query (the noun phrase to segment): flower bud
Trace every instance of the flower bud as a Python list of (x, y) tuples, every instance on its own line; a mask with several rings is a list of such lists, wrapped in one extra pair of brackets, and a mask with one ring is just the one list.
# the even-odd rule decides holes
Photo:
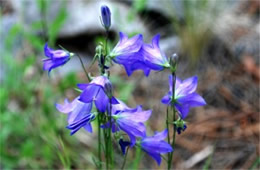
[(176, 71), (177, 62), (178, 58), (178, 56), (175, 52), (170, 58), (170, 63), (171, 71), (174, 72)]
[(125, 141), (122, 139), (120, 139), (119, 142), (119, 144), (121, 148), (123, 154), (124, 156), (126, 152), (126, 148), (130, 146), (131, 143), (129, 141)]
[(187, 128), (186, 123), (185, 121), (179, 118), (179, 119), (174, 122), (174, 126), (178, 134), (181, 134), (182, 130), (184, 132), (186, 128)]
[(107, 30), (110, 28), (111, 24), (111, 14), (110, 9), (106, 6), (105, 5), (101, 7), (102, 24), (105, 28)]

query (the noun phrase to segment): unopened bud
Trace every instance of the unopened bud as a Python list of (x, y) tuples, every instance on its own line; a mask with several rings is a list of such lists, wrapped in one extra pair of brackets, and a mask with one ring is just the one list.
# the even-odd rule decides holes
[(187, 128), (186, 123), (185, 121), (179, 118), (179, 119), (174, 122), (174, 125), (175, 129), (179, 135), (180, 133), (181, 135), (182, 130), (184, 132), (186, 128)]
[(175, 52), (170, 58), (170, 63), (171, 71), (174, 72), (176, 71), (177, 62), (178, 58), (178, 56)]
[(175, 52), (170, 58), (170, 64), (171, 66), (175, 66), (177, 64), (178, 56)]
[(102, 24), (105, 28), (107, 30), (110, 28), (111, 24), (111, 14), (110, 9), (106, 6), (105, 5), (101, 7)]

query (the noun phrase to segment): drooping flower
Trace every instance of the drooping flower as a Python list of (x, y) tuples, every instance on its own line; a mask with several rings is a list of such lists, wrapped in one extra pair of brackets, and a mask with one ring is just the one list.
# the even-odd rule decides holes
[(143, 70), (144, 74), (147, 76), (149, 75), (150, 71), (150, 70), (146, 65), (143, 59), (143, 57), (141, 53), (140, 54), (140, 50), (143, 44), (143, 36), (140, 34), (137, 35), (129, 39), (127, 35), (121, 32), (120, 33), (120, 40), (115, 47), (111, 52), (109, 55), (113, 60), (115, 63), (120, 64), (124, 66), (126, 71), (129, 77), (135, 70), (139, 70), (139, 69)]
[(170, 66), (170, 65), (165, 54), (161, 50), (159, 46), (160, 35), (158, 34), (153, 37), (152, 42), (151, 44), (143, 44), (142, 48), (141, 48), (140, 52), (143, 56), (145, 64), (151, 69), (154, 70), (162, 70), (165, 68), (169, 68)]
[(111, 119), (112, 126), (109, 121), (104, 125), (102, 126), (105, 128), (112, 127), (112, 133), (116, 132), (120, 130), (124, 131), (129, 137), (131, 142), (131, 146), (133, 146), (134, 145), (136, 141), (136, 137), (145, 137), (146, 135), (146, 129), (144, 123), (144, 122), (148, 120), (150, 116), (152, 111), (150, 110), (143, 111), (141, 106), (137, 106), (137, 107), (132, 109), (132, 108), (127, 107), (123, 102), (118, 99), (116, 100), (120, 103), (112, 105), (112, 121)]
[(106, 111), (110, 100), (109, 98), (111, 97), (112, 104), (113, 103), (117, 103), (116, 99), (113, 98), (115, 97), (110, 96), (111, 94), (111, 89), (108, 89), (112, 87), (111, 83), (107, 77), (105, 76), (99, 76), (95, 78), (88, 84), (78, 84), (79, 89), (83, 91), (81, 95), (80, 96), (79, 100), (85, 103), (91, 103), (93, 100), (99, 112), (104, 112)]
[(44, 47), (44, 52), (47, 59), (43, 59), (43, 70), (48, 70), (48, 73), (50, 73), (52, 69), (63, 65), (69, 61), (71, 56), (75, 55), (73, 54), (63, 50), (54, 50), (49, 47), (48, 46), (47, 42)]
[(179, 112), (181, 116), (182, 119), (186, 118), (186, 117), (188, 114), (190, 108), (193, 107), (201, 106), (206, 105), (206, 103), (204, 99), (198, 94), (195, 92), (197, 87), (197, 83), (198, 79), (197, 76), (192, 77), (182, 81), (177, 77), (176, 76), (175, 91), (175, 95), (173, 100), (172, 95), (172, 75), (170, 75), (169, 78), (169, 92), (162, 98), (161, 102), (167, 105), (171, 105), (174, 104), (174, 105)]
[(92, 130), (91, 121), (95, 119), (95, 114), (91, 113), (92, 107), (92, 103), (84, 103), (80, 101), (79, 102), (79, 97), (77, 97), (70, 103), (66, 98), (63, 105), (59, 104), (56, 104), (56, 109), (63, 113), (68, 114), (68, 119), (67, 117), (68, 124), (67, 128), (71, 130), (71, 132), (70, 134), (72, 135), (78, 131), (82, 127), (89, 132), (92, 133)]
[(173, 150), (172, 146), (163, 140), (166, 138), (168, 131), (166, 128), (164, 131), (160, 132), (155, 132), (154, 136), (148, 137), (143, 138), (138, 145), (140, 145), (143, 151), (144, 151), (148, 154), (154, 159), (156, 160), (158, 165), (160, 165), (161, 161), (161, 154), (162, 154), (174, 151)]
[(105, 28), (107, 30), (110, 28), (111, 24), (111, 13), (109, 8), (107, 8), (109, 7), (105, 5), (101, 7), (101, 14), (102, 20), (102, 24)]

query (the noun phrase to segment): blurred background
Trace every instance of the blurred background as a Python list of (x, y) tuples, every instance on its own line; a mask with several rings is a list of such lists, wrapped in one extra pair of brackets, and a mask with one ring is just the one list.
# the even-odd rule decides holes
[[(199, 78), (198, 93), (206, 99), (207, 106), (192, 109), (187, 119), (188, 128), (184, 133), (178, 135), (174, 153), (174, 169), (259, 169), (260, 161), (259, 137), (260, 129), (259, 118), (260, 96), (259, 87), (260, 75), (259, 58), (260, 26), (259, 22), (260, 6), (260, 0), (138, 0), (134, 1), (128, 0), (101, 1), (89, 0), (0, 0), (0, 22), (1, 20), (0, 35), (0, 139), (1, 144), (0, 155), (0, 169), (91, 169), (95, 168), (93, 160), (97, 154), (97, 134), (95, 128), (93, 134), (81, 130), (71, 137), (66, 129), (66, 116), (58, 112), (55, 108), (54, 103), (61, 102), (66, 98), (72, 99), (80, 94), (74, 90), (76, 83), (86, 83), (87, 81), (78, 59), (74, 58), (64, 66), (51, 72), (50, 76), (42, 70), (43, 46), (48, 40), (50, 47), (57, 48), (61, 45), (72, 52), (80, 54), (83, 58), (85, 65), (93, 75), (99, 75), (97, 64), (89, 68), (97, 44), (104, 39), (105, 32), (100, 23), (100, 5), (108, 5), (112, 12), (112, 27), (109, 33), (109, 41), (111, 48), (117, 43), (119, 36), (118, 31), (126, 32), (130, 36), (140, 33), (144, 35), (145, 40), (148, 44), (156, 33), (161, 34), (160, 47), (169, 57), (174, 53), (178, 53), (179, 57), (177, 76), (184, 79), (197, 74)], [(123, 67), (114, 64), (111, 70), (111, 80), (114, 84), (115, 96), (124, 101), (132, 108), (141, 103), (145, 109), (151, 108), (153, 112), (151, 117), (147, 124), (147, 134), (152, 135), (154, 131), (162, 131), (165, 127), (166, 106), (161, 104), (160, 100), (168, 90), (168, 71), (153, 72), (147, 79), (140, 70), (128, 78)], [(145, 154), (140, 154), (133, 148), (129, 153), (125, 168), (133, 169), (163, 169), (167, 167), (164, 160), (159, 168), (155, 161)], [(117, 144), (115, 150), (116, 165), (121, 166), (123, 159)], [(136, 157), (141, 156), (140, 162)]]

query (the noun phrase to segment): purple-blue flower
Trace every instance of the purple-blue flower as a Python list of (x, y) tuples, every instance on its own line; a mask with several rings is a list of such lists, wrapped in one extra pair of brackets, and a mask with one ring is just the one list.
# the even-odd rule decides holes
[(70, 134), (72, 135), (78, 131), (82, 127), (89, 132), (92, 133), (92, 128), (91, 124), (90, 124), (93, 119), (95, 119), (95, 114), (91, 113), (92, 107), (92, 103), (84, 103), (78, 100), (80, 98), (78, 97), (77, 97), (70, 103), (66, 98), (63, 105), (59, 104), (56, 104), (56, 107), (60, 112), (68, 114), (68, 119), (67, 117), (68, 124), (67, 128), (72, 131), (71, 132)]
[(63, 50), (54, 50), (49, 47), (48, 46), (47, 42), (44, 47), (44, 52), (47, 59), (43, 59), (43, 70), (48, 70), (49, 74), (51, 71), (51, 70), (55, 68), (63, 65), (69, 61), (71, 56), (74, 54)]
[(121, 32), (120, 33), (120, 40), (115, 47), (111, 52), (109, 55), (113, 60), (115, 63), (120, 64), (124, 66), (126, 71), (129, 77), (135, 70), (139, 70), (139, 69), (143, 70), (144, 74), (147, 76), (149, 75), (150, 71), (150, 70), (146, 65), (144, 61), (143, 56), (140, 52), (140, 50), (143, 44), (143, 36), (140, 34), (137, 35), (129, 39), (127, 35)]
[[(89, 84), (78, 84), (79, 89), (83, 91), (81, 95), (80, 96), (79, 100), (85, 103), (90, 103), (94, 101), (95, 105), (98, 110), (99, 111), (104, 113), (106, 111), (110, 100), (108, 96), (110, 95), (111, 91), (111, 89), (107, 89), (112, 87), (111, 83), (107, 77), (105, 76), (97, 76), (99, 77), (95, 77)], [(117, 103), (117, 102), (112, 96), (112, 103)]]
[(170, 66), (170, 65), (165, 54), (162, 52), (159, 46), (160, 35), (158, 34), (153, 37), (152, 42), (151, 44), (143, 44), (142, 49), (141, 47), (140, 53), (143, 55), (144, 61), (147, 66), (148, 67), (153, 70), (162, 70), (165, 68), (169, 68)]
[(148, 120), (152, 112), (153, 111), (149, 110), (143, 111), (141, 106), (137, 106), (137, 107), (132, 109), (132, 108), (127, 107), (123, 102), (117, 99), (118, 103), (120, 104), (113, 104), (112, 107), (112, 125), (110, 125), (110, 122), (106, 122), (108, 123), (102, 126), (106, 128), (110, 126), (112, 127), (112, 132), (115, 132), (121, 130), (125, 132), (129, 137), (131, 142), (131, 146), (133, 146), (134, 145), (136, 141), (136, 137), (145, 137), (146, 135), (146, 129), (144, 123), (144, 122)]
[(154, 136), (148, 137), (143, 138), (138, 145), (140, 145), (143, 151), (144, 151), (148, 154), (154, 159), (155, 159), (159, 166), (161, 162), (161, 154), (162, 154), (174, 151), (173, 150), (172, 146), (163, 140), (166, 138), (168, 131), (166, 128), (164, 131), (160, 132), (155, 132)]
[(109, 6), (105, 6), (105, 5), (101, 7), (101, 14), (102, 20), (102, 24), (105, 28), (107, 31), (111, 25), (111, 13), (109, 8), (107, 7)]
[(193, 107), (201, 106), (206, 105), (206, 103), (204, 99), (198, 94), (194, 91), (196, 91), (198, 79), (197, 76), (194, 76), (190, 78), (183, 80), (183, 81), (176, 77), (175, 91), (175, 95), (173, 100), (172, 97), (172, 77), (170, 74), (169, 79), (169, 92), (161, 99), (162, 103), (169, 105), (174, 104), (174, 105), (180, 114), (182, 119), (184, 119), (188, 114), (190, 108)]

